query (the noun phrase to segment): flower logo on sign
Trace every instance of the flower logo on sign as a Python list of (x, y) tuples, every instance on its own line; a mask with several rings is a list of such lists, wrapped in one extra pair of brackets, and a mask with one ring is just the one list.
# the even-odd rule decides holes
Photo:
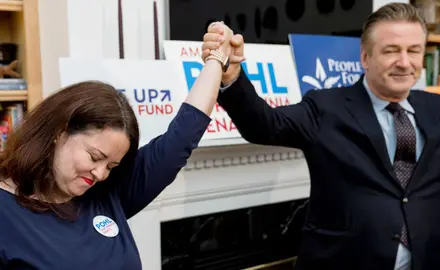
[(329, 77), (327, 75), (321, 62), (319, 58), (316, 58), (316, 72), (315, 77), (309, 76), (310, 75), (305, 75), (302, 77), (302, 81), (311, 85), (317, 89), (322, 89), (331, 88), (336, 84), (339, 82), (341, 76)]

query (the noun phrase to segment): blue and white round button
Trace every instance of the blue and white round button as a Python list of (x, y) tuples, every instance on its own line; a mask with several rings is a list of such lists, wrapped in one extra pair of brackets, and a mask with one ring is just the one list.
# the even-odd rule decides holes
[(118, 235), (119, 231), (118, 225), (111, 218), (101, 215), (99, 215), (93, 218), (93, 226), (97, 232), (104, 236), (109, 237), (114, 237)]

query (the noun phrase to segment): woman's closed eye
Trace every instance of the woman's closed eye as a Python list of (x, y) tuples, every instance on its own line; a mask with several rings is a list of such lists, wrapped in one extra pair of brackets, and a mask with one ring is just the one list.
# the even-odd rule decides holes
[(100, 159), (98, 158), (97, 157), (90, 153), (89, 152), (90, 158), (93, 162), (96, 162)]
[[(93, 162), (97, 162), (101, 160), (100, 158), (90, 153), (89, 152), (90, 158)], [(108, 166), (106, 167), (108, 171), (111, 171), (114, 167), (118, 166), (117, 165), (112, 167)]]

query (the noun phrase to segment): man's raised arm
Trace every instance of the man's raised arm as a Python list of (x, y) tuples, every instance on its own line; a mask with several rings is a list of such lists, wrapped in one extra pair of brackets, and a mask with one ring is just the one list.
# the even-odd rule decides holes
[[(316, 105), (316, 91), (309, 91), (298, 104), (274, 108), (270, 107), (256, 92), (254, 87), (241, 67), (241, 62), (245, 59), (244, 54), (244, 44), (243, 37), (239, 34), (233, 36), (230, 42), (233, 48), (233, 52), (230, 58), (230, 63), (228, 68), (222, 77), (222, 83), (224, 87), (220, 90), (218, 101), (221, 106), (225, 109), (233, 121), (243, 138), (252, 143), (259, 144), (284, 146), (293, 147), (301, 149), (309, 142), (313, 141), (318, 129), (319, 116), (319, 112)], [(206, 57), (210, 51), (219, 48), (224, 41), (221, 37), (224, 30), (218, 23), (214, 23), (209, 26), (206, 34), (204, 35), (202, 49), (203, 51), (202, 58)]]

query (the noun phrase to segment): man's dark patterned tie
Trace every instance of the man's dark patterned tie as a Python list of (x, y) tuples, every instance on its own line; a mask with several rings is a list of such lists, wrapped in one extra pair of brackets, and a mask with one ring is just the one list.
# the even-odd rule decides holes
[[(395, 173), (403, 188), (405, 189), (411, 176), (416, 163), (416, 138), (415, 129), (402, 107), (397, 103), (390, 103), (387, 108), (393, 115), (397, 139), (395, 156), (393, 165)], [(400, 240), (409, 249), (409, 239), (406, 221), (402, 228)]]

